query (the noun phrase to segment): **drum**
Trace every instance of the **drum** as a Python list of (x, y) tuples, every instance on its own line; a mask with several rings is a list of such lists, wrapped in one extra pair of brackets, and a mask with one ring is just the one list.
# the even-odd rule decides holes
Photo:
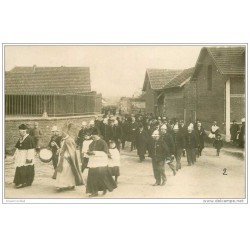
[(51, 161), (52, 157), (52, 151), (48, 149), (41, 149), (39, 155), (40, 160), (45, 163), (47, 163)]

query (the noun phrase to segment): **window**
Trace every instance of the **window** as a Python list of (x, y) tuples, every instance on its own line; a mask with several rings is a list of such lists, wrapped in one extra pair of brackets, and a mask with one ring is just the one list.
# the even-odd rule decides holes
[(209, 65), (207, 68), (207, 88), (208, 90), (212, 90), (212, 65)]

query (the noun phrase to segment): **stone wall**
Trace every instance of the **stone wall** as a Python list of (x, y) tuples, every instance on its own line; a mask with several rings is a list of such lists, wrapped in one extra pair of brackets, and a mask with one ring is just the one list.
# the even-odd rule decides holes
[(33, 125), (35, 121), (39, 123), (39, 127), (41, 130), (43, 134), (41, 140), (41, 147), (45, 147), (47, 146), (51, 136), (51, 130), (52, 126), (56, 125), (59, 129), (68, 121), (72, 122), (73, 126), (72, 130), (73, 132), (73, 136), (76, 137), (79, 130), (80, 130), (82, 121), (84, 121), (88, 122), (95, 117), (93, 116), (95, 115), (88, 115), (90, 116), (84, 115), (86, 116), (67, 117), (47, 118), (12, 118), (6, 118), (5, 121), (4, 135), (5, 147), (6, 152), (9, 153), (13, 152), (16, 143), (19, 138), (19, 135), (18, 126), (23, 123), (25, 124), (29, 123), (33, 128)]

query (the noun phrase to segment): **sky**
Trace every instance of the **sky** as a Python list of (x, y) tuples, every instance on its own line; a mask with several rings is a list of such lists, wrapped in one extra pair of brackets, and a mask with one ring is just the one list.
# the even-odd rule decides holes
[(26, 46), (7, 45), (5, 48), (5, 70), (9, 70), (16, 66), (67, 66), (90, 67), (90, 74), (92, 90), (102, 93), (104, 97), (112, 97), (131, 96), (142, 88), (147, 68), (183, 69), (195, 66), (201, 47), (199, 46), (172, 46), (168, 45), (162, 46), (111, 46), (113, 45), (105, 46), (86, 46), (82, 45), (76, 46), (40, 46), (24, 45)]

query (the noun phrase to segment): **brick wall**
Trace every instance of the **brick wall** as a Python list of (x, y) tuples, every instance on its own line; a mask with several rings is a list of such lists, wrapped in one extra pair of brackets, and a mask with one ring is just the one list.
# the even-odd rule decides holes
[(20, 124), (25, 123), (25, 124), (29, 123), (33, 126), (34, 121), (37, 121), (41, 130), (43, 134), (42, 138), (41, 139), (41, 144), (42, 148), (47, 146), (51, 136), (51, 130), (52, 126), (56, 125), (59, 129), (67, 122), (65, 121), (69, 121), (73, 123), (73, 127), (72, 129), (73, 133), (73, 137), (76, 137), (78, 132), (79, 131), (81, 126), (81, 122), (84, 121), (89, 122), (92, 118), (93, 120), (93, 115), (91, 116), (72, 117), (56, 118), (47, 118), (49, 119), (41, 118), (37, 118), (27, 119), (23, 118), (12, 119), (14, 118), (8, 119), (8, 117), (5, 121), (5, 147), (6, 151), (11, 151), (13, 150), (16, 143), (19, 138), (19, 134), (18, 127)]
[[(227, 78), (220, 74), (211, 58), (207, 53), (202, 62), (202, 64), (196, 79), (196, 93), (197, 97), (196, 104), (196, 117), (203, 122), (204, 126), (209, 128), (214, 120), (216, 120), (218, 124), (222, 131), (225, 131), (225, 123), (224, 125), (225, 119), (225, 83)], [(209, 65), (212, 65), (212, 90), (208, 90), (207, 75), (207, 69)]]
[(172, 89), (168, 89), (165, 91), (164, 104), (164, 110), (163, 112), (169, 119), (176, 118), (180, 119), (184, 119), (184, 88), (170, 88)]
[(230, 113), (231, 123), (234, 120), (238, 121), (236, 122), (241, 122), (241, 119), (245, 117), (245, 97), (231, 97), (230, 104), (231, 108)]
[(186, 111), (185, 119), (185, 123), (186, 122), (190, 120), (192, 120), (191, 121), (195, 119), (195, 113), (193, 112), (196, 112), (196, 83), (194, 82), (189, 82), (185, 84), (184, 89), (184, 107)]
[[(192, 110), (196, 110), (196, 118), (202, 121), (203, 125), (206, 129), (210, 129), (212, 123), (215, 119), (220, 127), (222, 133), (225, 133), (225, 84), (228, 79), (228, 77), (220, 74), (215, 65), (212, 59), (207, 55), (203, 58), (202, 64), (195, 80), (196, 81), (191, 82), (185, 86), (186, 90), (185, 91), (185, 106), (187, 110), (187, 117), (192, 115)], [(231, 122), (234, 118), (238, 121), (245, 116), (245, 96), (231, 97)], [(230, 92), (234, 95), (241, 94), (245, 94), (245, 85), (243, 77), (234, 77), (230, 79), (231, 83)], [(208, 90), (207, 77), (207, 69), (208, 65), (212, 65), (212, 90)], [(197, 94), (197, 100), (195, 99)]]

